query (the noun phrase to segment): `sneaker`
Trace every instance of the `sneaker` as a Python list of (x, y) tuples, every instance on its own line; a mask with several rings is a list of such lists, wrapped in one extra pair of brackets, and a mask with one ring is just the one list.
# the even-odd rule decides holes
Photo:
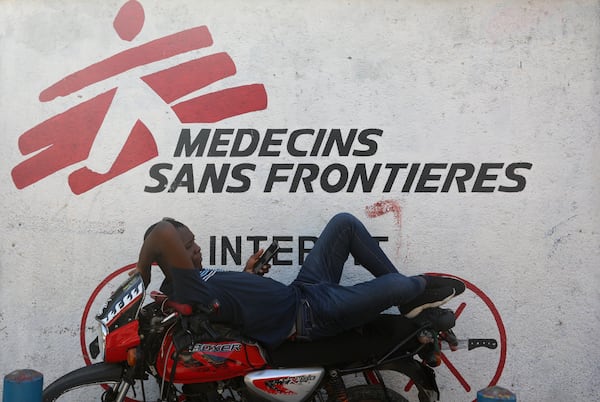
[(445, 331), (449, 330), (454, 327), (456, 322), (456, 318), (453, 311), (449, 309), (444, 309), (439, 307), (437, 308), (433, 308), (427, 309), (413, 319), (416, 324), (420, 326), (430, 326), (439, 331)]
[(444, 304), (454, 297), (456, 291), (451, 287), (443, 287), (441, 288), (427, 288), (419, 295), (408, 303), (399, 306), (400, 312), (407, 318), (413, 318), (420, 314), (424, 309), (438, 307)]
[(465, 284), (460, 280), (448, 277), (433, 275), (421, 275), (426, 281), (426, 288), (435, 289), (446, 287), (450, 287), (454, 288), (455, 296), (459, 295), (465, 291)]

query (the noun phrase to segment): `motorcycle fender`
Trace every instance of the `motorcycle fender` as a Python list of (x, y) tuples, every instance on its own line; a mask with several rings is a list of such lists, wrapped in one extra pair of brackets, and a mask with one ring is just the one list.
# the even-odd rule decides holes
[(127, 351), (132, 348), (137, 347), (140, 343), (140, 339), (138, 331), (139, 329), (139, 322), (135, 320), (109, 333), (106, 338), (105, 355), (105, 362), (112, 363), (122, 362), (127, 360)]
[(418, 391), (419, 402), (431, 402), (438, 401), (440, 397), (440, 392), (436, 380), (434, 370), (422, 363), (420, 363), (413, 359), (404, 359), (394, 362), (385, 364), (380, 367), (380, 369), (386, 370), (393, 370), (401, 373), (412, 379)]

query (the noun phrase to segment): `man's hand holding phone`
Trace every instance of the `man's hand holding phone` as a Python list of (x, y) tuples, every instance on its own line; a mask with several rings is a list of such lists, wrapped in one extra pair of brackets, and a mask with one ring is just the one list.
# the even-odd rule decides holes
[(263, 275), (268, 272), (271, 266), (269, 263), (274, 256), (279, 250), (278, 242), (274, 241), (264, 252), (261, 248), (254, 255), (250, 257), (245, 267), (244, 272), (254, 273), (262, 276)]

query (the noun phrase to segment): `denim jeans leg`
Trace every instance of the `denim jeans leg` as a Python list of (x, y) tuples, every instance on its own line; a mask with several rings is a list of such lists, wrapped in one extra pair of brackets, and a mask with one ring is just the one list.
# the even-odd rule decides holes
[(296, 280), (303, 283), (339, 283), (344, 265), (350, 254), (364, 267), (376, 277), (390, 273), (398, 273), (398, 271), (362, 223), (353, 215), (346, 213), (339, 213), (330, 220), (319, 237), (313, 248), (308, 255), (300, 271)]
[(314, 318), (311, 335), (312, 339), (327, 336), (331, 336), (366, 323), (374, 319), (382, 312), (391, 307), (403, 304), (413, 299), (423, 290), (424, 283), (418, 277), (406, 277), (396, 273), (391, 273), (351, 286), (345, 286), (324, 283), (316, 285), (309, 285), (304, 287), (304, 293), (309, 303)]
[[(307, 319), (309, 313), (311, 318), (311, 328), (305, 334), (310, 338), (315, 339), (326, 336), (331, 336), (375, 319), (377, 315), (389, 308), (409, 302), (423, 291), (426, 282), (421, 278), (401, 275), (396, 268), (360, 221), (349, 213), (341, 213), (334, 216), (326, 226), (305, 261), (293, 285), (298, 286), (308, 302), (309, 310), (298, 317)], [(376, 277), (371, 280), (351, 286), (339, 286), (344, 264), (350, 255)]]

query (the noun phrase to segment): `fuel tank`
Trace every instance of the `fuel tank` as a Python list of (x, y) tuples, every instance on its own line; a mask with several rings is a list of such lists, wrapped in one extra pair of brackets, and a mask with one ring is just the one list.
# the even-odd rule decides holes
[(167, 334), (156, 360), (156, 369), (163, 378), (170, 379), (175, 356), (177, 360), (174, 376), (174, 382), (184, 384), (212, 382), (243, 376), (253, 371), (265, 368), (267, 364), (262, 349), (258, 344), (235, 341), (209, 342), (195, 343), (185, 350), (176, 355), (171, 333)]

